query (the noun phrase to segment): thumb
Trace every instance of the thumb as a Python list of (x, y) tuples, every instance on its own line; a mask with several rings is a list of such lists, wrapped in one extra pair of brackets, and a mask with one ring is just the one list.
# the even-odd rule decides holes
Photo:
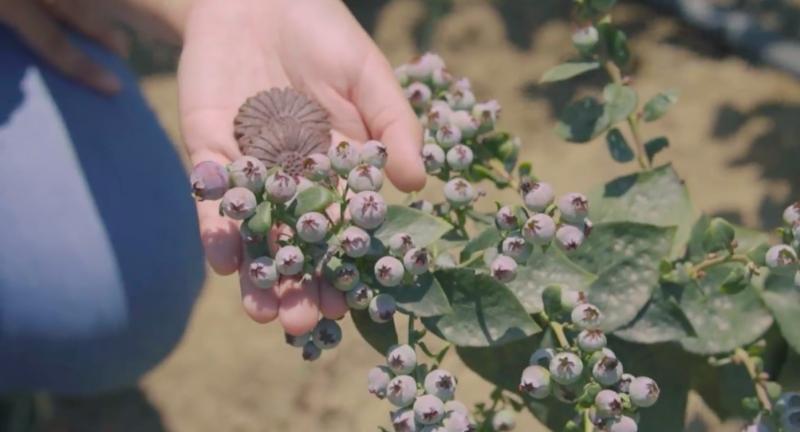
[(380, 141), (387, 146), (389, 154), (386, 169), (388, 177), (397, 188), (405, 192), (420, 190), (425, 185), (426, 174), (420, 152), (423, 139), (421, 125), (405, 97), (388, 62), (375, 46), (371, 54), (367, 54), (367, 59), (353, 93), (353, 100), (366, 124), (371, 137)]

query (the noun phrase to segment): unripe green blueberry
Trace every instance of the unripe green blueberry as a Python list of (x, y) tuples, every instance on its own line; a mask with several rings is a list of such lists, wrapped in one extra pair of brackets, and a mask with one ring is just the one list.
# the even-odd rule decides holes
[(555, 355), (551, 361), (549, 367), (552, 379), (558, 383), (565, 385), (571, 384), (579, 380), (583, 371), (583, 364), (580, 358), (576, 355), (570, 352), (562, 352)]
[(338, 237), (341, 248), (347, 256), (354, 258), (359, 258), (363, 256), (368, 252), (370, 245), (370, 236), (363, 229), (354, 226), (350, 226), (340, 233)]
[(392, 378), (390, 370), (384, 366), (376, 366), (369, 371), (367, 376), (368, 388), (368, 392), (374, 395), (378, 398), (381, 399), (385, 398), (388, 385)]
[(472, 163), (474, 156), (472, 150), (464, 144), (457, 144), (448, 151), (446, 156), (447, 162), (450, 168), (456, 171), (462, 171), (467, 170)]
[(405, 95), (412, 107), (419, 109), (423, 108), (431, 101), (432, 91), (426, 84), (419, 82), (413, 82), (407, 86), (404, 90)]
[(434, 173), (439, 171), (445, 163), (445, 154), (443, 148), (436, 144), (427, 144), (423, 146), (421, 153), (424, 165), (427, 173)]
[(368, 308), (371, 301), (374, 296), (374, 291), (364, 284), (360, 284), (345, 293), (346, 304), (352, 309), (359, 310), (364, 310)]
[(499, 209), (495, 215), (495, 222), (497, 227), (502, 230), (513, 230), (519, 227), (519, 219), (511, 206), (504, 206)]
[(800, 222), (800, 200), (790, 205), (784, 210), (783, 214), (783, 218), (784, 222), (788, 225), (793, 225)]
[(424, 380), (424, 386), (425, 390), (428, 394), (433, 395), (443, 401), (448, 401), (453, 399), (457, 385), (455, 378), (450, 372), (442, 369), (435, 369), (427, 374)]
[(444, 405), (442, 401), (435, 396), (428, 394), (418, 397), (414, 403), (415, 420), (419, 423), (425, 425), (432, 425), (440, 422), (444, 415)]
[(514, 429), (516, 425), (515, 415), (513, 411), (509, 410), (501, 410), (494, 414), (492, 418), (492, 425), (493, 431), (497, 432), (506, 431), (510, 431)]
[(521, 191), (523, 194), (523, 200), (526, 207), (530, 210), (536, 212), (542, 212), (554, 202), (554, 192), (552, 187), (549, 183), (543, 182), (524, 182), (521, 187)]
[(604, 333), (600, 330), (582, 330), (577, 337), (577, 344), (580, 349), (588, 353), (594, 352), (599, 350), (606, 346), (607, 339)]
[(571, 313), (571, 320), (578, 328), (585, 329), (598, 329), (603, 318), (602, 312), (595, 305), (588, 303), (583, 303), (576, 306)]
[(498, 119), (501, 109), (500, 104), (495, 100), (488, 100), (490, 101), (475, 104), (472, 109), (472, 116), (479, 122), (481, 130), (486, 131), (493, 129), (495, 124)]
[(538, 213), (531, 216), (524, 224), (522, 230), (522, 236), (530, 243), (538, 245), (544, 245), (549, 243), (555, 235), (556, 231), (556, 226), (554, 221), (549, 215), (542, 213)]
[(518, 263), (525, 264), (532, 253), (532, 247), (524, 238), (514, 235), (512, 235), (503, 240), (501, 247), (501, 251), (503, 254), (512, 258)]
[(260, 160), (251, 156), (243, 156), (228, 166), (229, 177), (232, 184), (237, 187), (243, 187), (248, 189), (255, 193), (259, 193), (263, 190), (267, 174), (266, 168)]
[(332, 169), (340, 175), (345, 176), (357, 165), (359, 158), (356, 148), (352, 144), (347, 141), (342, 141), (336, 145), (330, 147), (328, 151), (328, 156)]
[(311, 332), (309, 332), (299, 336), (295, 336), (285, 332), (285, 340), (288, 345), (299, 348), (303, 347), (305, 345), (311, 341)]
[(556, 353), (552, 348), (538, 348), (531, 356), (529, 362), (530, 365), (538, 365), (543, 367), (548, 368), (553, 358), (555, 357)]
[(329, 178), (332, 172), (331, 169), (331, 162), (328, 156), (320, 153), (313, 153), (305, 158), (302, 165), (303, 175), (307, 178), (314, 181), (321, 181)]
[(621, 415), (623, 407), (623, 403), (620, 395), (612, 390), (604, 389), (597, 393), (595, 397), (595, 406), (599, 415), (603, 417), (615, 417)]
[(573, 251), (580, 247), (585, 239), (585, 236), (582, 230), (572, 225), (561, 225), (556, 232), (556, 243), (560, 249), (566, 252)]
[(330, 227), (329, 221), (323, 214), (316, 212), (309, 212), (299, 217), (296, 224), (296, 231), (299, 237), (304, 241), (308, 243), (317, 243), (323, 241), (327, 235)]
[(415, 379), (408, 375), (400, 375), (392, 379), (388, 384), (386, 396), (388, 401), (393, 405), (400, 408), (406, 407), (412, 404), (416, 397), (417, 389)]
[(635, 376), (631, 374), (627, 373), (623, 373), (618, 382), (616, 388), (619, 393), (629, 394), (630, 385), (635, 378)]
[(265, 256), (254, 259), (250, 264), (248, 268), (248, 276), (255, 286), (263, 289), (272, 288), (278, 280), (279, 276), (276, 265), (272, 258)]
[(797, 256), (794, 250), (789, 245), (773, 245), (766, 253), (765, 260), (767, 265), (772, 268), (780, 267), (794, 264), (797, 260)]
[(418, 430), (414, 417), (414, 411), (411, 409), (402, 409), (391, 413), (391, 419), (393, 428), (395, 432), (417, 432)]
[(389, 322), (393, 317), (396, 311), (396, 303), (393, 297), (387, 294), (379, 294), (371, 299), (368, 309), (369, 315), (373, 322), (380, 323)]
[(342, 332), (341, 328), (337, 322), (331, 319), (323, 318), (318, 323), (312, 333), (312, 341), (321, 349), (325, 350), (334, 348), (339, 345), (342, 339)]
[(388, 154), (387, 147), (382, 142), (375, 140), (368, 140), (363, 145), (359, 153), (359, 159), (361, 163), (365, 163), (373, 166), (379, 169), (383, 169), (388, 159)]
[(593, 26), (589, 25), (574, 32), (572, 36), (572, 40), (577, 49), (582, 52), (588, 52), (592, 50), (599, 40), (599, 31)]
[(267, 196), (270, 201), (277, 203), (284, 203), (292, 199), (297, 192), (297, 181), (291, 176), (281, 171), (278, 171), (268, 177), (265, 183)]
[(623, 365), (617, 358), (611, 357), (605, 357), (593, 364), (592, 371), (592, 375), (598, 383), (604, 386), (611, 386), (618, 383), (623, 374)]
[(439, 55), (433, 53), (427, 52), (408, 63), (406, 67), (406, 72), (411, 79), (422, 81), (429, 80), (435, 70), (440, 69), (445, 67), (445, 63)]
[(462, 135), (460, 128), (459, 128), (453, 124), (445, 124), (438, 128), (435, 136), (435, 140), (438, 145), (445, 149), (450, 149), (461, 141)]
[(463, 178), (458, 177), (450, 180), (444, 185), (444, 195), (448, 202), (454, 207), (458, 208), (470, 205), (476, 196), (476, 192), (473, 186)]
[(275, 262), (279, 273), (283, 275), (290, 276), (298, 274), (302, 271), (304, 263), (304, 256), (300, 248), (290, 245), (280, 247), (275, 256)]
[(469, 89), (453, 89), (445, 94), (445, 98), (454, 110), (461, 110), (468, 111), (472, 109), (476, 102), (475, 94)]
[(378, 191), (382, 188), (383, 182), (383, 174), (381, 170), (372, 165), (363, 163), (356, 166), (349, 174), (347, 180), (349, 186), (354, 192), (371, 191)]
[(492, 262), (491, 267), (490, 265), (491, 274), (496, 280), (502, 283), (508, 283), (512, 281), (516, 278), (517, 270), (517, 264), (515, 260), (508, 256), (500, 254)]
[(386, 204), (382, 196), (375, 192), (369, 191), (364, 191), (358, 193), (351, 198), (348, 204), (348, 208), (352, 220), (354, 224), (362, 228), (370, 230), (377, 228), (384, 222), (386, 216), (387, 208)]
[(400, 232), (402, 233), (397, 233), (391, 236), (389, 240), (389, 249), (391, 253), (397, 256), (404, 256), (406, 252), (415, 246), (412, 237), (408, 233), (404, 233)]
[(406, 252), (403, 258), (403, 263), (407, 272), (415, 276), (428, 272), (429, 270), (431, 259), (429, 252), (424, 248), (412, 248)]
[(376, 278), (381, 285), (388, 287), (394, 287), (398, 285), (402, 282), (405, 271), (403, 263), (398, 259), (392, 256), (384, 256), (377, 261), (374, 267), (374, 273)]
[(322, 351), (316, 344), (310, 341), (303, 346), (302, 353), (302, 358), (306, 361), (314, 361), (318, 359), (321, 355)]
[(610, 424), (608, 426), (608, 432), (637, 432), (638, 428), (637, 424), (632, 418), (623, 415), (617, 418), (610, 420)]
[(461, 133), (462, 139), (472, 138), (477, 132), (480, 126), (476, 119), (470, 115), (470, 113), (466, 111), (453, 111), (450, 116), (451, 123), (456, 127), (460, 129)]
[(235, 220), (243, 220), (248, 218), (254, 214), (256, 209), (257, 203), (256, 197), (251, 190), (243, 187), (234, 187), (226, 192), (222, 199), (221, 208), (223, 213), (228, 217)]
[(589, 204), (588, 199), (583, 194), (577, 193), (569, 193), (560, 197), (558, 201), (558, 207), (561, 214), (561, 218), (565, 221), (571, 223), (580, 223), (588, 216)]
[(443, 89), (448, 87), (451, 83), (453, 78), (451, 74), (447, 70), (445, 67), (440, 67), (433, 70), (432, 74), (430, 79), (436, 89)]
[[(450, 118), (453, 112), (448, 103), (441, 100), (434, 100), (431, 104), (426, 116), (427, 122), (427, 127), (432, 130), (437, 130), (443, 127), (448, 126), (455, 129), (459, 128), (450, 124)], [(461, 132), (459, 129), (458, 133), (459, 139), (460, 142)], [(457, 141), (452, 144), (455, 144)]]
[(631, 401), (634, 405), (644, 408), (650, 407), (656, 403), (660, 395), (660, 391), (659, 387), (655, 381), (648, 377), (641, 376), (634, 379), (629, 386), (629, 393)]
[(537, 364), (529, 366), (523, 371), (519, 387), (520, 392), (523, 392), (536, 399), (543, 399), (549, 396), (551, 391), (550, 372), (542, 366)]
[(195, 198), (201, 201), (206, 200), (217, 200), (223, 197), (229, 186), (229, 177), (228, 172), (224, 166), (214, 161), (203, 161), (194, 166), (190, 176), (190, 183), (192, 188), (192, 192)]

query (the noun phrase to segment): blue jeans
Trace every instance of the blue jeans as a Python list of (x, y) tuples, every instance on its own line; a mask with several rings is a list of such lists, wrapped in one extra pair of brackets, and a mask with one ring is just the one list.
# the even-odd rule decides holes
[(132, 385), (171, 351), (181, 337), (204, 278), (204, 265), (196, 218), (186, 173), (170, 142), (138, 90), (135, 77), (119, 60), (90, 44), (78, 41), (95, 59), (110, 68), (122, 78), (125, 90), (113, 97), (101, 96), (73, 83), (37, 60), (7, 29), (0, 27), (0, 393), (41, 390), (61, 394), (84, 394)]

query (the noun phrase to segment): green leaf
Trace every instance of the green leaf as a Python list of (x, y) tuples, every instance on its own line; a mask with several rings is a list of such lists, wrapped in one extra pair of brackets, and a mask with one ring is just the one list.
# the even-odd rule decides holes
[(746, 276), (746, 272), (744, 266), (735, 266), (732, 270), (725, 279), (724, 279), (720, 288), (723, 293), (728, 294), (737, 294), (749, 286), (749, 281)]
[(624, 363), (625, 371), (636, 376), (648, 376), (657, 382), (661, 390), (661, 394), (657, 403), (651, 407), (639, 411), (641, 415), (639, 426), (639, 431), (654, 432), (668, 432), (683, 431), (690, 384), (691, 357), (681, 350), (679, 346), (675, 344), (642, 345), (623, 342), (611, 337), (608, 343), (610, 347)]
[(542, 293), (549, 286), (557, 286), (586, 292), (596, 276), (582, 269), (565, 257), (563, 252), (556, 248), (550, 247), (543, 253), (533, 253), (526, 266), (519, 266), (517, 277), (511, 282), (505, 285), (512, 291), (522, 304), (527, 312), (531, 314), (543, 311)]
[(608, 84), (603, 90), (603, 95), (605, 102), (604, 109), (609, 120), (609, 124), (612, 125), (626, 119), (636, 108), (638, 101), (637, 93), (630, 87), (617, 84)]
[(577, 143), (584, 143), (589, 141), (596, 137), (605, 131), (610, 125), (609, 118), (602, 104), (594, 98), (590, 97), (586, 97), (568, 105), (559, 120), (555, 129), (556, 134), (567, 141)]
[(336, 198), (332, 191), (324, 187), (315, 185), (299, 193), (296, 198), (297, 203), (294, 210), (294, 215), (298, 217), (306, 213), (313, 211), (317, 212), (322, 211), (330, 205)]
[(492, 247), (496, 247), (503, 239), (503, 237), (498, 229), (492, 226), (487, 228), (469, 241), (461, 252), (460, 258), (462, 262), (467, 260), (475, 253)]
[(375, 233), (374, 236), (386, 244), (393, 234), (400, 233), (406, 233), (411, 236), (415, 244), (419, 247), (426, 247), (439, 239), (446, 233), (452, 229), (451, 225), (442, 219), (429, 214), (409, 207), (396, 205), (388, 205), (386, 220)]
[(630, 61), (630, 53), (627, 42), (627, 37), (624, 32), (613, 27), (612, 25), (607, 24), (600, 27), (605, 37), (608, 52), (611, 58), (619, 68), (624, 69)]
[(653, 294), (650, 300), (633, 322), (616, 331), (614, 335), (626, 341), (647, 344), (652, 344), (679, 340), (688, 336), (693, 336), (695, 332), (688, 319), (681, 309), (676, 296), (671, 291), (678, 287), (662, 284)]
[(386, 323), (376, 323), (370, 318), (369, 313), (365, 310), (351, 310), (350, 313), (355, 326), (361, 335), (381, 356), (385, 356), (389, 348), (393, 345), (398, 344), (398, 338), (395, 326), (393, 320)]
[(675, 258), (683, 255), (695, 218), (695, 211), (686, 187), (671, 165), (665, 165), (655, 169), (617, 178), (601, 187), (594, 190), (589, 194), (590, 208), (590, 218), (596, 223), (602, 222), (625, 221), (644, 223), (659, 226), (678, 226), (670, 257)]
[(775, 318), (782, 334), (789, 344), (796, 352), (800, 352), (800, 291), (794, 281), (796, 269), (790, 268), (770, 269), (763, 284), (764, 288), (761, 292), (761, 296)]
[(684, 339), (682, 344), (686, 350), (698, 354), (707, 355), (728, 352), (738, 347), (751, 343), (760, 337), (773, 323), (772, 317), (754, 288), (750, 286), (733, 295), (724, 293), (721, 288), (722, 283), (736, 266), (742, 266), (736, 263), (713, 266), (707, 269), (705, 277), (691, 282), (686, 286), (681, 299), (681, 306), (696, 331), (697, 336)]
[(706, 253), (716, 252), (729, 249), (735, 237), (735, 232), (733, 227), (728, 222), (721, 218), (713, 218), (710, 222), (703, 235), (703, 248)]
[(607, 11), (609, 10), (616, 4), (617, 0), (591, 0), (591, 6), (597, 10), (602, 11)]
[(633, 160), (635, 156), (631, 148), (627, 142), (623, 134), (616, 128), (612, 128), (606, 135), (606, 141), (608, 145), (609, 151), (613, 159), (618, 162), (623, 163), (629, 162)]
[(669, 253), (675, 233), (675, 227), (664, 227), (626, 222), (596, 224), (592, 233), (580, 248), (571, 254), (570, 258), (584, 269), (596, 274), (597, 278), (587, 292), (590, 301), (604, 311), (605, 315), (603, 329), (609, 331), (614, 330), (632, 321), (647, 303), (654, 289), (658, 288), (660, 260)]
[(669, 146), (669, 140), (665, 137), (658, 137), (647, 141), (644, 145), (645, 151), (648, 161), (652, 164), (655, 156), (660, 152)]
[(500, 345), (524, 338), (540, 331), (538, 325), (533, 321), (513, 294), (502, 284), (485, 274), (477, 274), (469, 269), (449, 269), (437, 271), (435, 275), (450, 301), (453, 312), (439, 317), (423, 318), (423, 322), (427, 328), (458, 346), (470, 346), (475, 347)]
[(546, 83), (567, 80), (585, 73), (599, 68), (600, 64), (594, 61), (592, 62), (570, 62), (561, 64), (554, 67), (545, 72), (539, 82), (542, 83)]
[(255, 214), (247, 220), (247, 225), (252, 233), (266, 234), (272, 226), (272, 204), (266, 200), (257, 206)]
[(391, 295), (395, 298), (397, 304), (399, 309), (404, 312), (413, 314), (419, 317), (429, 317), (447, 314), (452, 312), (449, 302), (446, 295), (438, 281), (429, 272), (418, 277), (409, 284), (404, 284), (397, 287), (390, 288), (382, 287), (381, 291)]
[[(732, 225), (737, 245), (736, 251), (740, 253), (743, 252), (747, 253), (753, 261), (758, 262), (764, 259), (763, 253), (758, 252), (762, 250), (766, 253), (765, 245), (768, 245), (769, 237), (767, 233), (742, 227), (736, 225)], [(702, 244), (705, 231), (710, 225), (711, 219), (706, 215), (701, 215), (694, 224), (691, 230), (689, 241), (687, 247), (687, 258), (694, 262), (702, 261), (706, 254)]]
[(651, 98), (644, 106), (642, 116), (643, 120), (647, 122), (651, 122), (661, 118), (678, 99), (678, 92), (672, 89), (660, 93)]

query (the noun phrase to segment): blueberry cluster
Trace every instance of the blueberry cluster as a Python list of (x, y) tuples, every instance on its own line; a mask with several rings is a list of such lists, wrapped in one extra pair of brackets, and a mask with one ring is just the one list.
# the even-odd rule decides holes
[[(768, 267), (774, 268), (792, 266), (797, 266), (798, 262), (798, 254), (800, 251), (800, 200), (785, 209), (783, 213), (783, 219), (786, 225), (780, 229), (782, 236), (783, 244), (775, 245), (768, 249), (765, 256), (765, 261)], [(795, 285), (800, 287), (800, 269), (795, 273)]]
[(475, 430), (475, 423), (464, 404), (454, 399), (457, 383), (455, 377), (449, 372), (443, 369), (434, 369), (428, 372), (426, 366), (418, 364), (414, 348), (409, 345), (396, 345), (389, 349), (386, 356), (386, 364), (371, 369), (368, 374), (368, 391), (380, 399), (386, 399), (395, 409), (390, 415), (393, 428), (397, 432), (466, 432)]
[(604, 316), (597, 307), (585, 301), (582, 293), (566, 292), (562, 297), (562, 307), (571, 307), (569, 327), (577, 333), (572, 344), (555, 348), (540, 348), (531, 355), (529, 366), (523, 371), (519, 387), (519, 391), (535, 399), (545, 399), (552, 395), (562, 403), (579, 404), (585, 412), (585, 417), (574, 420), (572, 424), (580, 424), (588, 420), (596, 430), (611, 432), (637, 432), (637, 409), (653, 406), (659, 398), (660, 391), (656, 382), (650, 378), (642, 376), (638, 377), (625, 373), (621, 362), (613, 351), (606, 347), (607, 339), (600, 327)]
[(779, 395), (776, 399), (771, 413), (762, 413), (750, 424), (748, 424), (741, 432), (800, 432), (800, 393), (796, 392), (787, 392)]

